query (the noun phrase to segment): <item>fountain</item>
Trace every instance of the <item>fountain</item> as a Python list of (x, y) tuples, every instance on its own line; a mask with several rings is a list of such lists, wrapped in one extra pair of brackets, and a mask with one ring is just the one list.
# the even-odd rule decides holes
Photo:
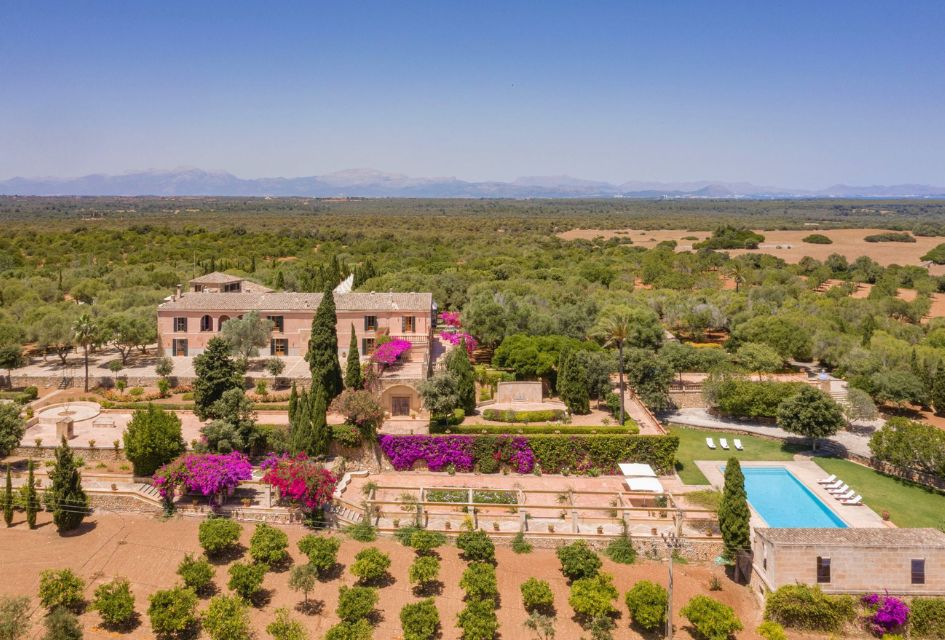
[(70, 402), (52, 405), (41, 409), (36, 413), (40, 423), (57, 425), (60, 421), (81, 422), (92, 419), (99, 415), (102, 406), (97, 403), (85, 401)]

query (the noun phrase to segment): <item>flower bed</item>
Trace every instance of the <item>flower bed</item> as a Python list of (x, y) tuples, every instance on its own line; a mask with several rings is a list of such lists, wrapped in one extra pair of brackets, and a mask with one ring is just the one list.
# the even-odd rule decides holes
[(383, 435), (378, 438), (381, 448), (396, 470), (408, 470), (421, 461), (432, 471), (452, 470), (466, 472), (476, 469), (489, 473), (501, 470), (503, 465), (520, 473), (530, 473), (537, 466), (543, 473), (594, 473), (617, 474), (620, 462), (637, 462), (649, 464), (662, 473), (670, 473), (674, 467), (679, 440), (673, 435), (526, 435), (520, 436), (498, 435)]
[(194, 453), (186, 454), (159, 468), (152, 477), (153, 484), (166, 500), (177, 487), (184, 487), (187, 491), (207, 496), (220, 496), (239, 485), (242, 481), (251, 479), (252, 473), (251, 465), (247, 456), (238, 452), (227, 454), (200, 454)]
[[(473, 503), (480, 504), (495, 504), (508, 505), (517, 504), (518, 502), (516, 493), (512, 491), (490, 490), (474, 490), (472, 499)], [(426, 491), (425, 498), (427, 502), (458, 503), (464, 503), (468, 501), (469, 497), (468, 491), (464, 489), (430, 489)]]

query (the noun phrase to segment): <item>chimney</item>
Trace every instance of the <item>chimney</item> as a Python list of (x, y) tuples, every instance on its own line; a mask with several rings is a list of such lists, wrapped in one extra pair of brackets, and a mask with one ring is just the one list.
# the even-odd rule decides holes
[(181, 297), (182, 295), (182, 283), (181, 285), (180, 283), (176, 285), (176, 289), (175, 300)]

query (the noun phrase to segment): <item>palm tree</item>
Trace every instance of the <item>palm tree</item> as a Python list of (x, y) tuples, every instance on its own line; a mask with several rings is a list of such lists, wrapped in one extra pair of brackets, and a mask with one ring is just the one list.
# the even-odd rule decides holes
[(619, 421), (622, 426), (625, 420), (624, 397), (624, 374), (623, 349), (632, 332), (632, 319), (626, 309), (618, 309), (613, 312), (602, 317), (592, 333), (602, 340), (605, 346), (613, 346), (617, 348), (618, 354), (619, 404)]
[(725, 270), (726, 275), (732, 279), (735, 284), (735, 290), (737, 294), (740, 290), (740, 286), (746, 282), (751, 269), (744, 261), (734, 260), (729, 263)]
[(84, 386), (85, 392), (89, 392), (89, 349), (97, 342), (99, 334), (99, 328), (96, 322), (88, 312), (83, 312), (73, 324), (73, 333), (75, 342), (83, 347), (85, 376)]

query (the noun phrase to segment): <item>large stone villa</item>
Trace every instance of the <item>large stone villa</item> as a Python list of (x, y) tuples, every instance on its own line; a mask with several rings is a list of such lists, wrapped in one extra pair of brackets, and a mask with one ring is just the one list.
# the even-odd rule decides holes
[[(291, 359), (303, 357), (307, 349), (312, 320), (324, 294), (275, 291), (241, 277), (215, 272), (190, 280), (187, 292), (180, 288), (157, 307), (158, 347), (163, 354), (177, 358), (191, 357), (201, 353), (210, 339), (218, 334), (226, 321), (254, 310), (274, 323), (268, 351), (269, 355)], [(339, 355), (343, 363), (347, 359), (352, 330), (356, 335), (360, 358), (364, 360), (369, 357), (379, 337), (385, 335), (411, 342), (412, 348), (402, 357), (403, 363), (386, 369), (382, 375), (382, 403), (392, 416), (404, 416), (420, 410), (420, 400), (415, 386), (429, 375), (435, 358), (442, 346), (434, 337), (437, 310), (430, 293), (376, 293), (342, 292), (335, 290)]]

